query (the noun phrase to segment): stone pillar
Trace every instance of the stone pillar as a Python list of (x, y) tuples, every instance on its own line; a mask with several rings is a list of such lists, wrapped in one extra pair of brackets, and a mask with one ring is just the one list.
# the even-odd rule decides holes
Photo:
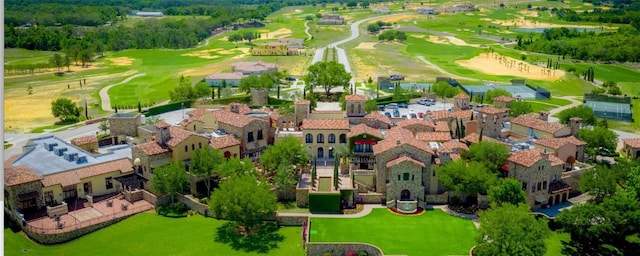
[(254, 106), (264, 106), (268, 104), (268, 89), (258, 89), (252, 88), (250, 89), (251, 97), (251, 105)]

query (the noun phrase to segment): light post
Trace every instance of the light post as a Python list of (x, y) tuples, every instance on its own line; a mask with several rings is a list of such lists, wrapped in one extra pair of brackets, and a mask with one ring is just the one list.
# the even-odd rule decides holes
[(181, 106), (182, 120), (186, 119), (184, 117), (184, 103), (185, 102), (181, 103)]

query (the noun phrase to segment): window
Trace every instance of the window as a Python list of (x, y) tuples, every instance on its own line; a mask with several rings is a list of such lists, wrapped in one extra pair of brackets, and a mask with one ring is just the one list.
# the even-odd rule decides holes
[(306, 137), (305, 141), (307, 142), (305, 143), (313, 143), (313, 136), (311, 134), (307, 134)]
[(339, 143), (346, 143), (346, 134), (341, 134), (339, 138)]
[(253, 132), (249, 132), (247, 138), (248, 136), (247, 141), (249, 142), (253, 142), (254, 140)]
[(522, 190), (526, 191), (527, 189), (527, 184), (528, 183), (524, 182), (522, 184)]
[(350, 113), (354, 113), (354, 104), (352, 104), (354, 103), (350, 104)]
[(413, 175), (411, 175), (411, 179), (412, 181), (415, 180), (415, 176)]
[(191, 146), (192, 150), (195, 150), (195, 144), (192, 144), (192, 148)]
[(436, 176), (436, 172), (434, 169), (432, 172), (432, 176), (435, 177)]
[(365, 152), (369, 153), (373, 152), (372, 145), (370, 144), (366, 144), (365, 147)]
[(356, 144), (355, 147), (354, 151), (357, 152), (364, 152), (363, 149), (363, 145), (361, 144)]
[(362, 110), (361, 108), (363, 106), (360, 104), (358, 104), (358, 112), (356, 113), (362, 113), (361, 109)]
[(317, 143), (324, 143), (324, 138), (323, 134), (318, 134), (317, 137)]
[(257, 133), (257, 140), (261, 140), (265, 139), (263, 137), (263, 132), (262, 130), (258, 130)]
[(546, 190), (547, 188), (547, 181), (543, 181), (542, 188), (542, 189)]
[[(45, 203), (48, 205), (53, 205), (54, 203), (54, 198), (53, 191), (48, 191), (44, 192)], [(7, 195), (6, 193), (5, 195)]]
[(333, 134), (329, 134), (328, 138), (328, 142), (331, 143), (335, 143), (335, 135)]
[(113, 187), (113, 182), (112, 177), (109, 177), (105, 178), (105, 185), (106, 189), (112, 189)]
[(402, 180), (401, 179), (401, 175), (398, 175), (398, 181)]
[(185, 152), (188, 152), (188, 147), (186, 144), (184, 150), (185, 148)]
[(540, 182), (538, 182), (537, 185), (537, 191), (539, 191), (543, 188), (541, 188), (542, 183)]
[(407, 173), (403, 173), (403, 180), (407, 181), (408, 179), (409, 181), (409, 175), (411, 174)]
[(203, 143), (199, 142), (199, 148), (202, 149), (202, 144)]

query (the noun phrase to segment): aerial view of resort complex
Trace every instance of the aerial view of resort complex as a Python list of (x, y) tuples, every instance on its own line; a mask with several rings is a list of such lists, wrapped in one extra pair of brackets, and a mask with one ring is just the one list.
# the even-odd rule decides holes
[(137, 255), (416, 256), (640, 256), (640, 0), (106, 0), (4, 0), (4, 7), (3, 204), (3, 255)]

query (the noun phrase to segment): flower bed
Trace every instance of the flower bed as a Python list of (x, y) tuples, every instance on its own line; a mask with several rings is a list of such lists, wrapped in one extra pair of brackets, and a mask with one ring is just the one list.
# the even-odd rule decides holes
[(416, 212), (414, 213), (403, 213), (397, 210), (397, 208), (387, 208), (390, 212), (397, 215), (406, 216), (416, 216), (424, 214), (424, 209), (420, 207), (418, 207)]

